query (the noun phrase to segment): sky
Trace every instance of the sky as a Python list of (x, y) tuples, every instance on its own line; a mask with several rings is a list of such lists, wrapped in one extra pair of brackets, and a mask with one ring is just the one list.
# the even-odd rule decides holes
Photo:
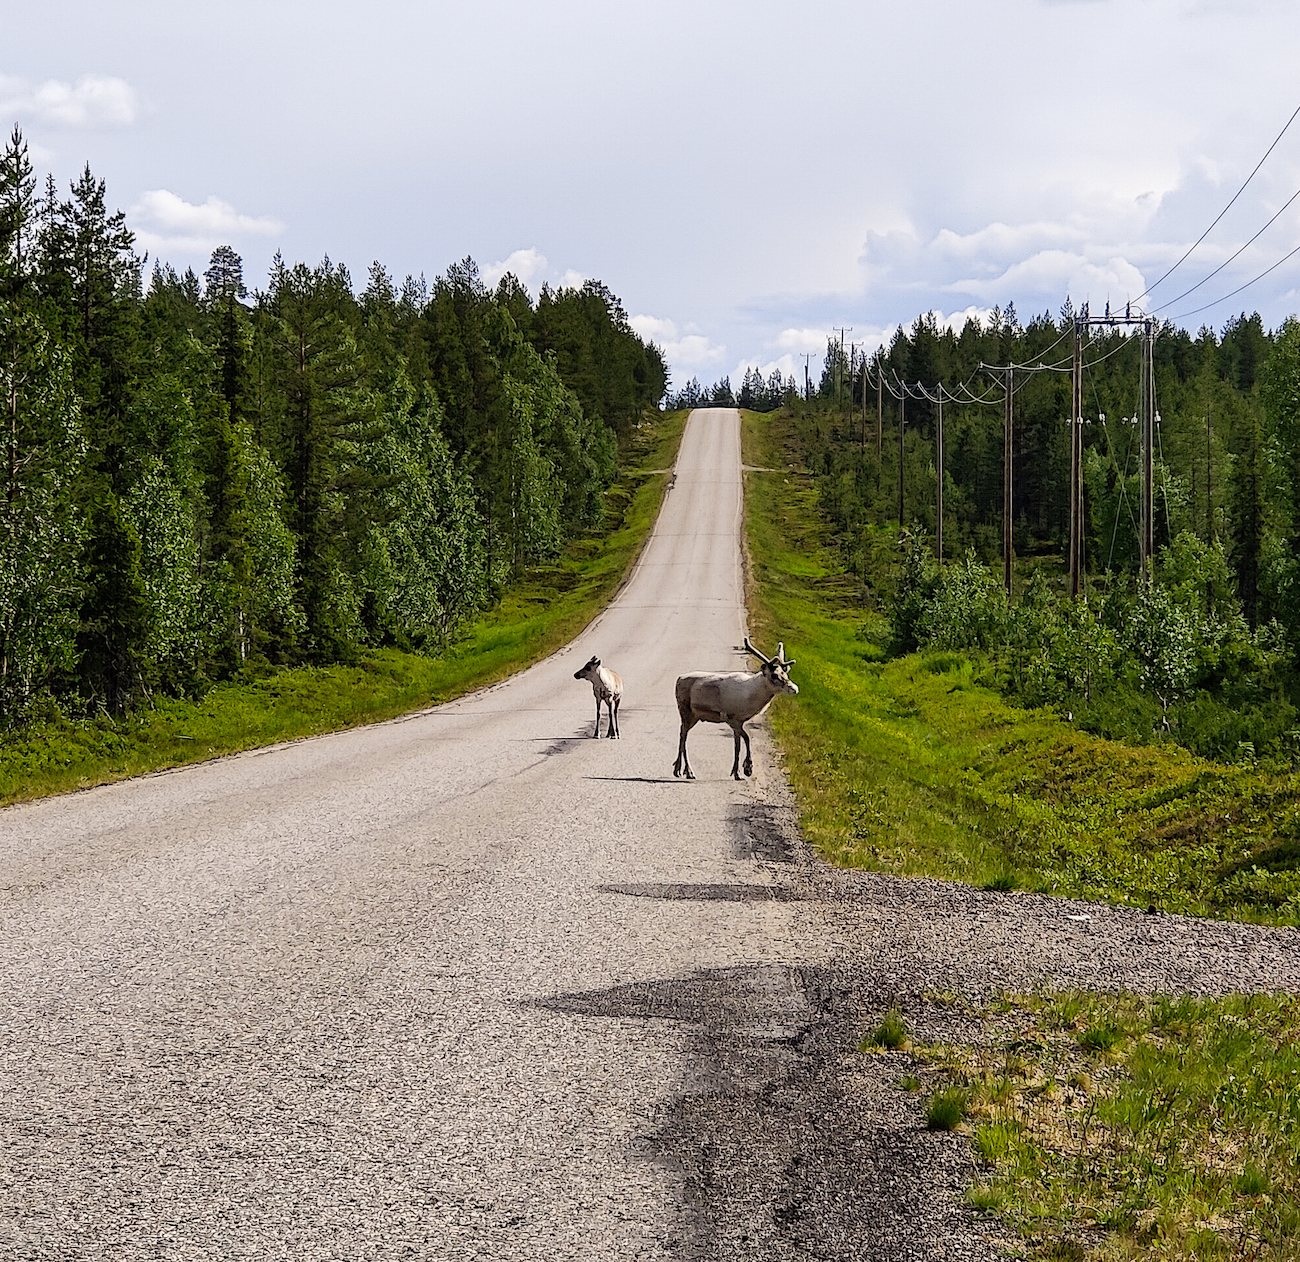
[(66, 183), (88, 163), (151, 257), (202, 272), (214, 247), (229, 243), (243, 256), (249, 288), (265, 284), (271, 259), (345, 262), (360, 289), (376, 259), (396, 277), (437, 274), (469, 254), (491, 282), (509, 268), (531, 291), (599, 278), (620, 296), (636, 330), (663, 348), (676, 384), (740, 377), (748, 366), (817, 375), (829, 335), (873, 349), (925, 311), (954, 324), (1013, 302), (1022, 319), (1086, 300), (1094, 312), (1131, 301), (1194, 330), (1257, 309), (1272, 328), (1300, 309), (1300, 252), (1238, 295), (1228, 296), (1300, 245), (1299, 118), (1203, 243), (1147, 298), (1144, 293), (1216, 219), (1300, 105), (1300, 6), (1293, 0), (745, 0), (646, 0), (635, 6), (585, 0), (370, 0), (227, 0), (221, 5), (174, 0), (0, 0), (0, 124), (21, 126), (37, 168)]

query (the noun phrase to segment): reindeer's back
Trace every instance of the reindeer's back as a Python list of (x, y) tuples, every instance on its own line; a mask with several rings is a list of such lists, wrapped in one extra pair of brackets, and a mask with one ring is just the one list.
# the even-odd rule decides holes
[(734, 708), (728, 701), (729, 694), (739, 685), (750, 677), (744, 672), (724, 673), (694, 672), (678, 678), (676, 685), (676, 697), (679, 713), (684, 721), (693, 715), (697, 719), (714, 722), (722, 721), (723, 716)]
[(601, 681), (604, 691), (609, 698), (616, 700), (621, 699), (623, 692), (623, 681), (618, 673), (606, 667), (600, 667)]

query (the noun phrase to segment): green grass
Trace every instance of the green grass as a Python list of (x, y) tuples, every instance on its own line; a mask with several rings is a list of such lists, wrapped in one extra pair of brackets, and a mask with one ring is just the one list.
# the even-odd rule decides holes
[(216, 685), (199, 702), (161, 698), (118, 721), (53, 720), (0, 737), (0, 804), (37, 798), (253, 748), (383, 720), (447, 700), (495, 682), (543, 658), (570, 640), (605, 606), (629, 572), (655, 521), (687, 418), (682, 411), (643, 428), (624, 455), (619, 479), (606, 495), (606, 531), (575, 540), (557, 562), (529, 572), (440, 659), (386, 649), (364, 652), (354, 665), (276, 670), (259, 679)]
[(969, 1100), (968, 1093), (963, 1089), (948, 1087), (935, 1093), (927, 1104), (926, 1113), (926, 1122), (928, 1130), (948, 1132), (957, 1129), (965, 1119)]
[[(1011, 997), (981, 1013), (985, 1026), (979, 1046), (937, 1046), (918, 1053), (947, 1084), (939, 1092), (965, 1091), (974, 1147), (984, 1169), (966, 1198), (973, 1207), (999, 1216), (1018, 1236), (1028, 1257), (1126, 1260), (1151, 1257), (1205, 1260), (1235, 1257), (1277, 1262), (1292, 1258), (1300, 1224), (1300, 1188), (1295, 1155), (1300, 1149), (1300, 997), (1235, 996), (1219, 1000), (1074, 993)], [(1088, 1035), (1105, 1030), (1103, 1060)]]
[(745, 463), (771, 471), (745, 474), (751, 625), (760, 643), (784, 640), (800, 695), (772, 706), (771, 723), (800, 805), (803, 833), (824, 857), (835, 864), (952, 879), (993, 890), (1029, 889), (1176, 911), (1279, 923), (1300, 924), (1300, 779), (1292, 772), (1252, 765), (1226, 766), (1204, 761), (1174, 746), (1130, 746), (1085, 734), (1049, 712), (1020, 710), (980, 683), (980, 665), (956, 653), (889, 657), (884, 620), (865, 609), (860, 588), (839, 566), (810, 475), (800, 471), (793, 434), (783, 417), (744, 413)]
[(862, 1050), (873, 1047), (895, 1050), (904, 1049), (908, 1044), (908, 1031), (903, 1017), (897, 1009), (892, 1009), (883, 1017), (881, 1021), (863, 1040), (861, 1046)]

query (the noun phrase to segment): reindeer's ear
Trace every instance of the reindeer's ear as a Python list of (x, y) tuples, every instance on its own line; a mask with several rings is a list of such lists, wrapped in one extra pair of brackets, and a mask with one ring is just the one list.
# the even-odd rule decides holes
[(593, 666), (598, 667), (601, 665), (601, 660), (597, 657), (593, 656), (592, 660), (590, 664)]

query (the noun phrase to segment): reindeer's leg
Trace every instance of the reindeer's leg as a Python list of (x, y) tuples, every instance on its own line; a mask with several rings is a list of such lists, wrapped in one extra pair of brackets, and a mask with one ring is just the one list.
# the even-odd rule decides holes
[(617, 697), (613, 700), (611, 720), (611, 736), (615, 738), (621, 738), (621, 733), (618, 722), (618, 711), (621, 704), (621, 697)]
[(739, 772), (740, 752), (741, 739), (743, 732), (743, 728), (738, 724), (733, 723), (732, 726), (734, 742), (734, 753), (733, 766), (731, 770), (732, 777), (737, 780), (741, 779)]
[(608, 730), (606, 734), (607, 738), (612, 738), (615, 736), (614, 715), (614, 704), (612, 696), (607, 696), (606, 700), (609, 722)]
[(689, 766), (686, 748), (687, 735), (696, 720), (683, 717), (679, 742), (678, 758), (674, 766), (674, 776), (682, 775), (683, 769), (686, 778), (691, 779), (695, 778)]
[(601, 701), (598, 694), (595, 700), (596, 713), (595, 724), (595, 729), (593, 733), (593, 738), (599, 738), (600, 734), (601, 714)]
[(739, 729), (739, 734), (744, 737), (745, 747), (745, 758), (743, 770), (746, 777), (752, 776), (753, 768), (749, 735), (742, 724)]

